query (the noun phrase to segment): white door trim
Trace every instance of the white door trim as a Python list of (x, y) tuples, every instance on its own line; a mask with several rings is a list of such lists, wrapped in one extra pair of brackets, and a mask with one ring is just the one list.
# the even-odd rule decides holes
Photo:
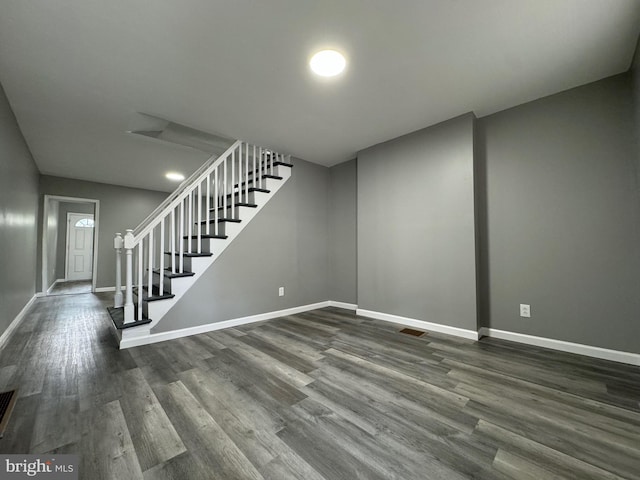
[[(69, 262), (70, 240), (70, 233), (72, 227), (70, 221), (71, 215), (82, 216), (86, 218), (91, 218), (94, 222), (94, 227), (93, 234), (95, 237), (95, 221), (94, 214), (83, 213), (75, 212), (67, 212), (66, 227), (65, 250), (65, 281), (69, 281)], [(95, 256), (95, 252), (93, 250), (93, 244), (92, 246), (92, 265), (93, 263), (93, 257)], [(92, 273), (92, 279), (93, 277), (93, 271)]]
[(49, 212), (49, 205), (51, 201), (55, 201), (69, 203), (94, 203), (94, 220), (95, 224), (94, 231), (94, 243), (93, 248), (94, 252), (93, 259), (92, 292), (96, 289), (98, 249), (99, 225), (100, 201), (96, 199), (50, 195), (44, 194), (44, 204), (42, 222), (42, 261), (41, 294), (46, 296), (48, 273), (48, 256), (47, 247), (48, 241), (47, 224), (47, 220)]

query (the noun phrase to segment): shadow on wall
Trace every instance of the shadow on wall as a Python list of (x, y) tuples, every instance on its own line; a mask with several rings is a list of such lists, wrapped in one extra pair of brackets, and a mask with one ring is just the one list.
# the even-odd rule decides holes
[(490, 305), (488, 300), (490, 292), (489, 273), (488, 231), (487, 169), (486, 161), (487, 155), (486, 137), (482, 122), (476, 120), (474, 124), (474, 179), (476, 220), (476, 279), (477, 301), (478, 327), (490, 327)]

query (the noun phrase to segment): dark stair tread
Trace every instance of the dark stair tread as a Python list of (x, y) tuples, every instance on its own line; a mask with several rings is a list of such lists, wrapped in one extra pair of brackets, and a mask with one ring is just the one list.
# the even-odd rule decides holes
[[(182, 273), (178, 272), (174, 273), (172, 272), (171, 268), (165, 268), (164, 275), (165, 278), (177, 278), (194, 276), (195, 274), (194, 272), (184, 271)], [(160, 274), (160, 269), (156, 268), (157, 269), (153, 269), (153, 273), (159, 276)]]
[[(282, 161), (273, 161), (272, 163), (270, 159), (265, 161), (264, 160), (257, 165), (256, 166), (263, 172), (267, 170), (272, 166), (270, 165), (277, 166), (283, 166), (291, 168), (293, 168), (293, 164)], [(253, 174), (254, 170), (253, 170), (249, 172), (249, 175)], [(251, 162), (249, 166), (252, 166)]]
[[(213, 253), (208, 252), (196, 253), (190, 253), (184, 252), (182, 253), (183, 257), (206, 257), (213, 256)], [(174, 252), (174, 255), (179, 257), (181, 253), (177, 252)], [(167, 255), (171, 255), (173, 253), (171, 252), (163, 252)]]
[(272, 165), (276, 166), (280, 165), (283, 166), (293, 168), (294, 165), (292, 164), (280, 161), (276, 161), (272, 163), (274, 164)]
[[(272, 174), (264, 173), (262, 175), (261, 173), (261, 178), (264, 179), (270, 178), (273, 179), (282, 180), (284, 177)], [(253, 183), (255, 180), (255, 178), (250, 178), (249, 181), (249, 183)], [(235, 187), (239, 186), (237, 185), (239, 184), (235, 184)], [(245, 182), (242, 182), (243, 186)], [(250, 171), (250, 173), (249, 176), (251, 173)]]
[[(152, 291), (152, 296), (147, 296), (142, 298), (143, 301), (151, 302), (159, 300), (174, 298), (176, 295), (166, 292), (161, 295), (159, 293), (159, 287), (154, 285)], [(138, 294), (138, 288), (134, 286), (133, 293), (137, 296)], [(148, 286), (143, 286), (144, 291), (148, 292)]]
[[(259, 206), (256, 204), (244, 202), (234, 202), (234, 207), (238, 206), (239, 207), (243, 207), (256, 208)], [(218, 210), (224, 210), (225, 206), (223, 204), (222, 206), (218, 206)], [(210, 207), (210, 212), (213, 212), (217, 209), (215, 207), (211, 208)], [(226, 210), (231, 208), (231, 204), (230, 204), (226, 206)]]
[[(284, 177), (280, 176), (269, 174), (263, 174), (260, 179), (271, 179), (282, 180), (283, 178)], [(251, 184), (255, 183), (255, 178), (254, 180), (253, 178), (248, 180), (248, 182), (242, 182), (240, 185), (245, 187), (246, 183)], [(238, 188), (239, 184), (235, 184), (233, 188)]]
[(211, 219), (207, 222), (208, 221), (204, 220), (199, 223), (205, 225), (206, 223), (210, 223), (215, 224), (216, 222), (221, 223), (228, 223), (226, 222), (235, 223), (241, 223), (241, 219), (225, 218), (218, 218), (217, 220), (213, 219)]
[[(204, 239), (226, 239), (229, 237), (226, 235), (217, 235), (205, 234), (201, 234), (201, 238)], [(190, 237), (187, 235), (183, 236), (183, 239), (187, 239), (192, 238), (190, 239), (197, 240), (199, 235), (195, 234), (197, 235), (193, 235)]]
[(124, 324), (124, 307), (108, 307), (107, 309), (109, 314), (116, 329), (121, 330), (142, 325), (151, 323), (153, 321), (145, 316), (140, 320), (137, 319), (138, 313), (137, 305), (134, 308), (134, 315), (135, 321), (130, 323)]
[[(263, 167), (260, 171), (259, 174), (263, 175), (267, 174), (268, 169), (267, 167)], [(255, 174), (255, 171), (249, 171), (247, 174), (248, 177), (252, 177), (253, 178)]]
[[(270, 166), (270, 162), (266, 163), (263, 163), (259, 169), (259, 173), (263, 175), (268, 175), (266, 172), (270, 170), (271, 164)], [(273, 166), (282, 166), (286, 167), (293, 168), (294, 165), (292, 164), (280, 161), (275, 161), (274, 163), (273, 161)], [(253, 177), (255, 174), (255, 172), (256, 171), (252, 170), (247, 173), (248, 176)]]
[[(254, 191), (266, 193), (270, 193), (271, 191), (267, 189), (260, 188), (254, 187), (250, 187), (248, 190), (248, 192), (254, 192)], [(225, 196), (229, 197), (233, 196), (231, 195), (240, 196), (241, 194), (241, 192), (233, 192), (235, 193), (230, 193)]]

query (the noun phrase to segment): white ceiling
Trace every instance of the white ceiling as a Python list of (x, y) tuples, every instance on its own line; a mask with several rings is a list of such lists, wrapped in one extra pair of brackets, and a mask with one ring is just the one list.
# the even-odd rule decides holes
[[(175, 187), (162, 177), (167, 170), (194, 171), (207, 157), (194, 149), (126, 133), (138, 111), (207, 132), (253, 142), (327, 166), (353, 158), (360, 149), (471, 111), (481, 116), (628, 70), (640, 29), (640, 0), (275, 0), (103, 0), (2, 0), (0, 7), (0, 78), (41, 173), (166, 191)], [(338, 79), (318, 79), (309, 72), (306, 62), (313, 52), (328, 47), (341, 50), (348, 57), (348, 68)]]

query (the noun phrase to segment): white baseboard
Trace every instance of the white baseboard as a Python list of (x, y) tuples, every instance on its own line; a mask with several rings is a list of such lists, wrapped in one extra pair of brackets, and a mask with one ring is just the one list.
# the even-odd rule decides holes
[(111, 287), (97, 287), (94, 289), (94, 293), (109, 292), (115, 292), (115, 286)]
[(123, 338), (120, 343), (120, 349), (128, 348), (165, 341), (208, 332), (222, 329), (229, 328), (295, 314), (327, 307), (330, 306), (330, 301), (316, 303), (292, 308), (233, 319), (187, 328), (165, 332), (155, 333), (127, 338)]
[[(116, 289), (115, 286), (110, 286), (112, 287), (97, 287), (94, 289), (94, 293), (111, 292), (115, 292)], [(124, 285), (123, 287), (122, 285), (121, 290), (124, 291), (125, 289)]]
[(457, 327), (438, 324), (416, 319), (362, 309), (357, 309), (356, 311), (357, 315), (363, 316), (417, 328), (422, 330), (438, 332), (474, 340), (478, 340), (479, 336), (478, 332)]
[(485, 336), (507, 340), (530, 345), (576, 354), (633, 365), (640, 366), (640, 354), (620, 351), (570, 342), (500, 330), (486, 327), (482, 327), (479, 331), (480, 337)]
[(355, 304), (348, 303), (335, 301), (328, 301), (329, 305), (328, 306), (332, 307), (341, 308), (349, 310), (356, 311), (358, 306)]
[(67, 281), (64, 279), (56, 279), (50, 286), (47, 290), (45, 295), (49, 295), (54, 287), (59, 283), (62, 283)]
[(37, 294), (34, 294), (30, 300), (26, 304), (3, 333), (0, 337), (0, 349), (2, 349), (15, 330), (22, 321), (30, 307), (31, 307), (37, 298), (44, 296), (41, 292)]

